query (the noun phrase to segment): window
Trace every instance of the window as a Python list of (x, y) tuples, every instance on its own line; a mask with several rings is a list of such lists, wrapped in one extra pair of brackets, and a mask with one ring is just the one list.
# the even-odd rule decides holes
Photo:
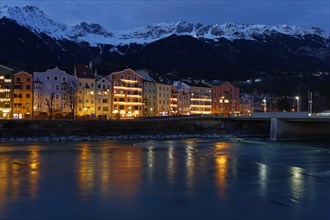
[(59, 85), (55, 85), (55, 89), (58, 90), (60, 90), (60, 86)]
[(31, 88), (31, 86), (30, 85), (26, 85), (26, 90), (30, 90)]
[(56, 99), (58, 100), (59, 99), (59, 95), (56, 95), (55, 98)]
[(22, 94), (18, 94), (18, 98), (22, 98)]
[(54, 76), (54, 80), (57, 81), (58, 79), (58, 77), (56, 76)]
[(128, 80), (132, 79), (130, 78), (132, 77), (128, 76)]
[(122, 75), (119, 77), (122, 79), (124, 79), (124, 76)]
[(26, 94), (26, 98), (30, 98), (30, 94)]
[(17, 76), (16, 81), (19, 82), (21, 81), (19, 76), (18, 78)]
[(26, 81), (29, 82), (30, 82), (30, 77), (27, 77)]
[(50, 76), (48, 74), (46, 77), (47, 80), (50, 80)]
[(66, 77), (61, 78), (64, 80), (62, 81), (66, 81)]
[(22, 85), (14, 85), (14, 89), (22, 90), (20, 89), (22, 89)]

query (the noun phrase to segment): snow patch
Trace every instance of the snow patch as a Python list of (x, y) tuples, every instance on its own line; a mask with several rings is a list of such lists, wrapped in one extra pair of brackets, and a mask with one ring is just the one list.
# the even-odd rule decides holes
[[(208, 39), (217, 41), (222, 38), (232, 41), (241, 39), (248, 40), (258, 40), (262, 39), (265, 43), (265, 36), (274, 36), (278, 34), (288, 35), (297, 38), (303, 39), (307, 37), (316, 36), (324, 39), (324, 42), (327, 43), (329, 38), (328, 34), (319, 28), (315, 27), (305, 27), (290, 25), (286, 25), (268, 26), (256, 24), (247, 24), (237, 25), (231, 22), (220, 25), (216, 24), (212, 25), (194, 24), (186, 22), (162, 23), (156, 23), (141, 27), (124, 30), (110, 31), (98, 24), (90, 24), (83, 22), (74, 26), (69, 26), (50, 17), (38, 8), (34, 6), (16, 7), (2, 6), (0, 9), (0, 18), (5, 17), (14, 20), (19, 24), (28, 28), (37, 34), (44, 33), (56, 39), (65, 39), (80, 42), (87, 42), (92, 46), (97, 46), (98, 44), (127, 45), (134, 43), (144, 45), (173, 35), (182, 36), (190, 36), (196, 38)], [(319, 41), (321, 39), (315, 39)]]

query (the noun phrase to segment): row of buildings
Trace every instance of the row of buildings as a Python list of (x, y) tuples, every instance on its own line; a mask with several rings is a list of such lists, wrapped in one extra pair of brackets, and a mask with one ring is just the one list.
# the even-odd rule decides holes
[(147, 72), (140, 70), (136, 71), (128, 69), (103, 76), (99, 76), (92, 69), (91, 65), (75, 64), (73, 76), (58, 68), (49, 69), (44, 72), (35, 72), (31, 74), (24, 71), (13, 73), (12, 69), (0, 65), (0, 118), (81, 118), (104, 119), (127, 119), (139, 117), (167, 116), (176, 115), (207, 114), (223, 115), (249, 113), (244, 106), (240, 97), (240, 90), (227, 81), (222, 82), (188, 81), (177, 81), (172, 84), (168, 84), (156, 81), (149, 76)]

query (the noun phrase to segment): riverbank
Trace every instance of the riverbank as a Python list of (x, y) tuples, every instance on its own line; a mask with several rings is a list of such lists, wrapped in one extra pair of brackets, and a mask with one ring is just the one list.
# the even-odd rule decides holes
[(0, 143), (21, 142), (47, 142), (70, 141), (85, 141), (127, 139), (167, 139), (190, 138), (235, 136), (236, 137), (264, 137), (269, 136), (269, 122), (233, 122), (225, 118), (202, 118), (193, 118), (165, 119), (116, 121), (110, 120), (6, 120), (0, 121)]

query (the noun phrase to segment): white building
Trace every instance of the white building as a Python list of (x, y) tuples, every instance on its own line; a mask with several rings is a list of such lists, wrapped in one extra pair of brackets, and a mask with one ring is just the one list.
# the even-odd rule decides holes
[(34, 72), (33, 76), (34, 94), (33, 104), (34, 116), (36, 118), (53, 118), (72, 117), (72, 113), (74, 112), (75, 102), (74, 96), (76, 95), (71, 93), (75, 91), (75, 89), (71, 89), (76, 86), (77, 81), (76, 77), (69, 74), (55, 67), (54, 69), (49, 69), (44, 72)]

